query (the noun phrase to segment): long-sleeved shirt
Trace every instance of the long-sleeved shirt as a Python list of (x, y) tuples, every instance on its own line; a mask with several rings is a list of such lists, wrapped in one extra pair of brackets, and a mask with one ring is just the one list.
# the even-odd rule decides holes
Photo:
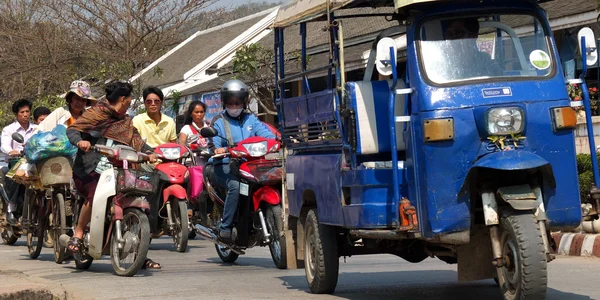
[[(0, 145), (1, 151), (7, 155), (14, 150), (19, 151), (23, 151), (23, 146), (28, 139), (33, 135), (37, 125), (29, 122), (29, 128), (25, 129), (16, 121), (3, 128), (1, 136)], [(13, 141), (12, 136), (13, 133), (18, 133), (22, 135), (24, 139), (24, 143), (22, 144)]]

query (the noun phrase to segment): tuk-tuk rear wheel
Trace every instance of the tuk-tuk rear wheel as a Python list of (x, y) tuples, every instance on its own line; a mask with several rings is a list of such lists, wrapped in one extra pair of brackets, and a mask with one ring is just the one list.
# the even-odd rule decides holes
[(498, 275), (499, 285), (506, 300), (545, 299), (547, 287), (547, 264), (543, 241), (539, 227), (534, 217), (531, 213), (522, 214), (522, 213), (509, 212), (502, 215), (501, 223), (502, 231), (501, 238), (502, 256), (505, 265), (497, 269)]
[(319, 224), (316, 211), (315, 209), (311, 209), (308, 213), (306, 220), (304, 232), (305, 233), (304, 248), (305, 272), (309, 287), (312, 293), (319, 294), (326, 294), (333, 293), (337, 284), (339, 269), (339, 260), (337, 242), (337, 233), (335, 227), (322, 224)]

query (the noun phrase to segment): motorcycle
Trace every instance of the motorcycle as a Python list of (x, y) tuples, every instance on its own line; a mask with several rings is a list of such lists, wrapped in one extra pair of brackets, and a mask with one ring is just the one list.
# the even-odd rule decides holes
[[(150, 211), (150, 207), (145, 197), (156, 192), (158, 178), (157, 173), (128, 168), (130, 163), (139, 163), (148, 161), (148, 155), (137, 152), (131, 147), (119, 145), (113, 147), (98, 145), (92, 147), (90, 151), (95, 151), (107, 157), (114, 167), (103, 171), (100, 175), (98, 186), (94, 195), (91, 221), (85, 231), (83, 239), (83, 246), (81, 255), (75, 255), (76, 269), (89, 269), (94, 259), (100, 259), (103, 254), (110, 254), (112, 266), (117, 275), (129, 277), (135, 275), (143, 265), (145, 261), (150, 242), (150, 227), (147, 215)], [(59, 240), (62, 246), (66, 247), (70, 237), (64, 233)]]
[(155, 166), (155, 171), (160, 178), (158, 186), (158, 190), (163, 192), (154, 194), (150, 200), (151, 212), (149, 216), (150, 227), (153, 239), (166, 234), (172, 236), (175, 247), (178, 252), (185, 252), (187, 248), (189, 231), (188, 202), (187, 192), (184, 186), (188, 178), (189, 174), (188, 170), (184, 164), (184, 160), (191, 155), (187, 148), (178, 144), (172, 143), (166, 143), (156, 147), (155, 152), (162, 162)]
[[(6, 174), (3, 174), (0, 179), (0, 236), (5, 244), (9, 245), (13, 245), (25, 232), (23, 231), (22, 222), (18, 222), (17, 224), (9, 224), (5, 217), (8, 209), (9, 198), (8, 194), (6, 190), (5, 179)], [(22, 136), (17, 133), (12, 134), (12, 139), (18, 143), (23, 144), (24, 140)], [(11, 156), (9, 159), (9, 163), (10, 169), (22, 156), (22, 154), (18, 156)]]
[[(195, 224), (196, 232), (214, 243), (219, 257), (223, 262), (230, 263), (236, 261), (239, 256), (244, 254), (244, 250), (257, 246), (268, 246), (276, 268), (283, 269), (287, 268), (286, 253), (286, 245), (283, 235), (283, 223), (281, 201), (281, 185), (283, 173), (279, 152), (281, 144), (276, 140), (259, 137), (251, 137), (230, 148), (225, 154), (214, 155), (213, 158), (230, 157), (230, 164), (233, 174), (239, 174), (240, 184), (240, 197), (232, 232), (232, 243), (225, 243), (217, 238), (218, 227), (221, 222), (226, 195), (226, 189), (218, 186), (208, 171), (210, 164), (205, 168), (204, 177), (204, 185), (205, 189), (200, 197), (200, 217), (199, 224)], [(201, 136), (206, 137), (213, 137), (219, 134), (212, 126), (201, 129)]]

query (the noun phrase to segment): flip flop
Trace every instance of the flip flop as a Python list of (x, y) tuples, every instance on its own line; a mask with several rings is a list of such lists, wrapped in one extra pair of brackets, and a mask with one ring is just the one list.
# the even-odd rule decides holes
[(150, 259), (146, 259), (143, 266), (142, 265), (142, 269), (161, 269), (161, 265), (158, 263), (157, 263)]

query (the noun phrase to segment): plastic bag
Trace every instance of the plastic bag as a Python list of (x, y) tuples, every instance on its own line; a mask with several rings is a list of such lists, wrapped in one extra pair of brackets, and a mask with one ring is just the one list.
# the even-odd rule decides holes
[(25, 144), (25, 154), (29, 162), (35, 162), (44, 159), (57, 156), (67, 156), (72, 157), (77, 153), (77, 148), (71, 144), (66, 134), (66, 127), (60, 125), (55, 127), (52, 131), (46, 132), (39, 132), (32, 136)]
[(22, 158), (7, 172), (6, 177), (13, 179), (13, 181), (18, 182), (27, 182), (37, 180), (38, 177), (36, 165), (28, 162), (25, 158)]

